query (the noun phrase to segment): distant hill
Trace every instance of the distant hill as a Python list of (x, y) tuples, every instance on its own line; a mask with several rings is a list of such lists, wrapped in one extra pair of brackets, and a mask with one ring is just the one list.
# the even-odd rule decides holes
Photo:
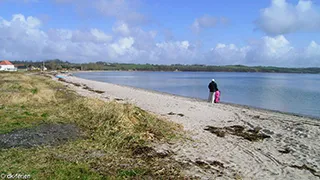
[[(65, 69), (70, 70), (111, 70), (134, 71), (191, 71), (214, 72), (256, 72), (279, 73), (303, 73), (320, 74), (320, 67), (296, 68), (277, 67), (269, 66), (253, 66), (235, 65), (217, 66), (197, 64), (190, 65), (176, 64), (168, 65), (146, 64), (119, 63), (110, 63), (101, 61), (93, 63), (72, 63), (67, 61), (63, 61), (58, 59), (51, 60), (45, 60), (45, 66), (50, 70), (61, 70)], [(41, 62), (27, 61), (12, 61), (13, 64), (23, 64), (26, 66), (31, 66), (40, 67), (42, 64), (42, 60)]]

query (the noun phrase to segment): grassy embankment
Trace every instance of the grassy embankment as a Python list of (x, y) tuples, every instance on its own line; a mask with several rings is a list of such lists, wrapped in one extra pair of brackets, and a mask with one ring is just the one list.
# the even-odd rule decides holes
[(30, 174), (33, 179), (42, 179), (46, 178), (55, 179), (111, 179), (157, 177), (167, 178), (180, 176), (180, 166), (168, 157), (161, 157), (151, 153), (151, 149), (146, 147), (152, 142), (169, 141), (178, 137), (177, 132), (182, 128), (165, 120), (159, 119), (155, 116), (146, 112), (139, 108), (129, 104), (120, 104), (116, 102), (106, 102), (96, 99), (81, 97), (61, 84), (46, 77), (19, 73), (0, 73), (0, 134), (9, 133), (17, 129), (30, 128), (43, 124), (55, 124), (59, 123), (74, 124), (80, 128), (83, 134), (80, 139), (56, 146), (42, 146), (30, 148), (18, 148), (0, 149), (0, 173), (11, 173)]

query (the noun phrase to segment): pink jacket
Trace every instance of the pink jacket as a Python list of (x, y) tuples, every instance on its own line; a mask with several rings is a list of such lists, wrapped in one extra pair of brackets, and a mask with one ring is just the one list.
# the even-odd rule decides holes
[(220, 91), (219, 90), (215, 92), (215, 98), (214, 102), (216, 103), (220, 102)]

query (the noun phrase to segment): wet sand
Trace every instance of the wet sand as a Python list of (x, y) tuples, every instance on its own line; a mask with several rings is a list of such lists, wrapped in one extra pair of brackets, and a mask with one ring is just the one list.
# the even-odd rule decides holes
[[(157, 148), (173, 151), (175, 159), (185, 166), (185, 173), (203, 179), (236, 179), (236, 178), (247, 179), (320, 179), (320, 121), (310, 118), (284, 113), (253, 108), (239, 105), (234, 105), (221, 103), (217, 104), (210, 104), (200, 100), (161, 93), (107, 83), (88, 80), (70, 76), (65, 76), (66, 81), (80, 84), (80, 86), (68, 85), (80, 94), (84, 96), (99, 98), (106, 101), (115, 100), (122, 102), (128, 102), (136, 105), (141, 108), (177, 123), (181, 124), (190, 140), (185, 140), (175, 143), (158, 145)], [(260, 139), (255, 137), (266, 137)]]

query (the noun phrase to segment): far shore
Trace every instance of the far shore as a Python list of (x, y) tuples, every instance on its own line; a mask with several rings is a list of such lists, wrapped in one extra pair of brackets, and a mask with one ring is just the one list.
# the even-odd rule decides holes
[[(211, 104), (201, 99), (184, 97), (161, 92), (84, 79), (73, 76), (65, 76), (68, 86), (83, 96), (98, 98), (107, 101), (117, 101), (121, 103), (131, 103), (145, 110), (165, 118), (182, 125), (190, 138), (190, 141), (186, 141), (165, 145), (168, 150), (172, 151), (176, 160), (181, 163), (204, 164), (194, 167), (185, 169), (185, 173), (195, 175), (203, 179), (223, 179), (234, 178), (235, 174), (244, 179), (318, 179), (320, 176), (320, 146), (318, 142), (320, 141), (320, 123), (319, 118), (313, 118), (294, 114), (256, 108), (228, 103)], [(255, 132), (257, 136), (267, 138), (256, 141), (252, 141), (242, 137), (237, 133), (229, 131), (236, 127), (242, 129), (241, 131)], [(223, 173), (218, 177), (214, 176), (212, 172), (218, 169)], [(223, 131), (223, 136), (216, 131), (219, 129)], [(70, 85), (77, 82), (78, 86)], [(92, 90), (88, 92), (88, 87)], [(161, 149), (163, 145), (159, 145)]]
[(68, 71), (69, 73), (73, 73), (90, 72), (189, 72), (206, 73), (260, 73), (277, 74), (311, 74), (320, 75), (320, 73), (307, 73), (299, 72), (301, 73), (284, 72), (254, 72), (236, 71), (180, 71), (182, 70), (176, 71), (158, 71), (140, 70), (80, 70), (78, 71)]

